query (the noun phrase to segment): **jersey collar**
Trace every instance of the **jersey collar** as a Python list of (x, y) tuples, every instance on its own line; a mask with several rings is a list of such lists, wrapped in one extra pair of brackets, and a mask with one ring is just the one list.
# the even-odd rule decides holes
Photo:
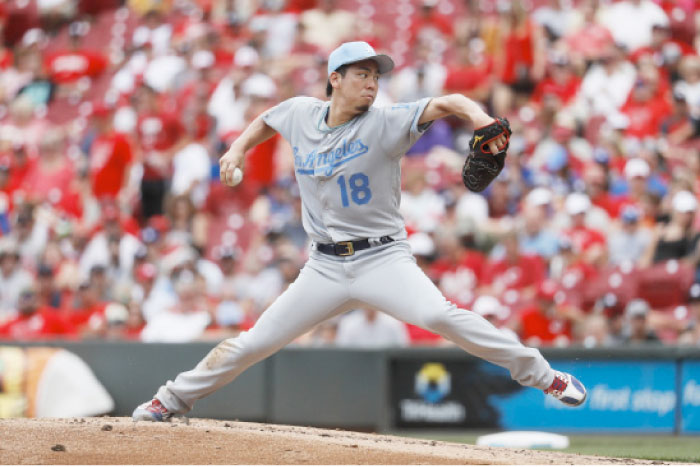
[(360, 118), (365, 115), (372, 110), (372, 105), (368, 111), (354, 117), (346, 122), (334, 127), (329, 127), (326, 121), (326, 118), (330, 108), (330, 101), (325, 101), (323, 105), (320, 118), (317, 125), (318, 130), (324, 133), (329, 133), (342, 128), (346, 126)]

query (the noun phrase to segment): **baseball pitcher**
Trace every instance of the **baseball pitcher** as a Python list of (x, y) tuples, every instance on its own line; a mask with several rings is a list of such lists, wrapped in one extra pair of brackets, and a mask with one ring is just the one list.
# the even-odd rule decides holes
[(371, 107), (377, 94), (379, 77), (395, 66), (390, 56), (378, 54), (366, 42), (349, 42), (337, 47), (328, 58), (327, 102), (305, 96), (288, 99), (255, 119), (220, 159), (220, 181), (233, 186), (239, 179), (245, 152), (279, 132), (293, 148), (295, 173), (301, 195), (304, 228), (312, 240), (310, 257), (294, 283), (262, 314), (250, 331), (219, 343), (194, 369), (182, 373), (158, 389), (153, 399), (134, 409), (133, 420), (162, 421), (191, 410), (195, 402), (234, 380), (244, 370), (275, 352), (326, 319), (364, 305), (378, 309), (398, 319), (427, 329), (452, 341), (467, 352), (508, 369), (512, 378), (521, 384), (539, 388), (570, 406), (578, 406), (587, 398), (584, 386), (571, 375), (553, 370), (537, 349), (525, 347), (512, 336), (500, 331), (479, 315), (449, 303), (417, 265), (407, 242), (403, 219), (399, 212), (401, 188), (400, 159), (435, 120), (453, 115), (469, 122), (476, 128), (462, 174), (466, 187), (481, 192), (502, 170), (511, 131), (507, 120), (490, 118), (476, 103), (461, 95), (450, 95), (380, 108)]

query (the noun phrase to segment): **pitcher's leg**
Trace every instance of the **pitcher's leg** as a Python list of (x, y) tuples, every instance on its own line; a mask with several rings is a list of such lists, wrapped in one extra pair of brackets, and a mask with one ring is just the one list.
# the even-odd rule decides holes
[(549, 387), (554, 378), (554, 372), (537, 349), (525, 347), (516, 339), (500, 331), (485, 319), (473, 312), (461, 309), (446, 300), (440, 291), (416, 264), (412, 254), (400, 245), (385, 253), (389, 256), (362, 276), (353, 286), (352, 290), (356, 297), (401, 320), (424, 328), (439, 334), (453, 342), (471, 354), (508, 369), (513, 379), (524, 385), (545, 389)]
[(222, 341), (192, 370), (179, 374), (174, 381), (169, 381), (159, 389), (155, 397), (170, 411), (176, 413), (183, 413), (191, 410), (195, 401), (204, 397), (232, 381), (247, 368), (272, 354), (322, 321), (343, 311), (348, 298), (347, 288), (339, 281), (332, 280), (333, 274), (328, 271), (319, 272), (307, 264), (297, 279), (260, 317), (252, 328), (236, 337)]

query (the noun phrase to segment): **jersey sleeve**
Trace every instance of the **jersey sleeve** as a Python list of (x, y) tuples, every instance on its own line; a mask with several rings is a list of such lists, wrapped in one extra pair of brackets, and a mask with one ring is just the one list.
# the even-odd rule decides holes
[(383, 115), (384, 119), (383, 123), (382, 140), (385, 150), (390, 154), (397, 157), (404, 155), (423, 134), (430, 126), (433, 122), (429, 122), (419, 125), (418, 122), (423, 112), (431, 99), (430, 97), (413, 102), (396, 104), (383, 108)]
[(304, 103), (308, 103), (315, 99), (307, 97), (294, 97), (284, 101), (264, 112), (262, 117), (264, 122), (280, 134), (288, 141), (291, 141), (291, 136), (293, 132), (294, 123), (298, 120), (294, 117), (300, 110)]

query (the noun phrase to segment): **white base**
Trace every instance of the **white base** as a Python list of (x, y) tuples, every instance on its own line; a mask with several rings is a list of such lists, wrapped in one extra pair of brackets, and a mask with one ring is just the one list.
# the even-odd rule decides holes
[(564, 449), (570, 446), (569, 439), (567, 436), (544, 432), (530, 431), (510, 431), (481, 436), (477, 438), (476, 444), (482, 446), (516, 448), (547, 449)]

